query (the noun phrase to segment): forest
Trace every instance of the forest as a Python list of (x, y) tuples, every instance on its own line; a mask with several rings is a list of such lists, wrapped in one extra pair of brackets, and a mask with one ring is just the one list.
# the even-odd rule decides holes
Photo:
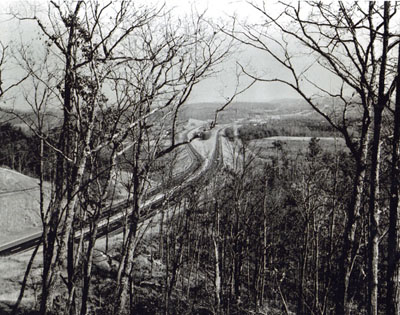
[[(0, 98), (2, 102), (0, 120), (0, 165), (37, 178), (39, 185), (39, 211), (42, 223), (40, 241), (32, 251), (17, 299), (1, 312), (12, 314), (300, 314), (398, 314), (400, 310), (400, 228), (399, 205), (400, 80), (399, 3), (386, 2), (280, 2), (275, 4), (265, 1), (243, 2), (255, 13), (251, 21), (233, 15), (221, 23), (193, 10), (182, 18), (164, 4), (143, 5), (136, 1), (54, 0), (25, 9), (15, 7), (4, 13), (19, 25), (35, 26), (35, 36), (8, 42), (0, 36)], [(296, 93), (320, 119), (296, 118), (241, 125), (236, 138), (232, 126), (218, 126), (218, 116), (256, 83), (286, 86)], [(185, 132), (180, 114), (199, 83), (218, 74), (224, 63), (235, 58), (238, 47), (254, 49), (279, 65), (281, 72), (259, 71), (236, 60), (236, 85), (203, 129), (202, 134)], [(175, 153), (190, 146), (199, 137), (204, 141), (215, 139), (215, 148), (206, 169), (197, 178), (190, 173), (178, 183), (171, 170)], [(275, 145), (269, 161), (256, 156), (251, 140), (284, 135), (312, 137), (305, 150), (293, 156), (284, 142)], [(318, 137), (338, 136), (345, 142), (345, 150), (325, 149)], [(201, 172), (202, 157), (187, 149), (193, 166), (188, 173)], [(123, 174), (126, 193), (123, 201), (116, 199), (116, 185)], [(119, 240), (112, 243), (108, 230), (117, 215)], [(162, 177), (168, 189), (152, 186), (154, 177)], [(58, 114), (50, 124), (46, 117), (56, 109)], [(163, 176), (151, 174), (154, 169), (166, 171)], [(232, 149), (229, 157), (223, 147), (227, 142)], [(26, 104), (27, 112), (11, 105)], [(145, 223), (150, 221), (158, 222), (154, 229)], [(19, 124), (13, 124), (8, 117), (16, 118)]]

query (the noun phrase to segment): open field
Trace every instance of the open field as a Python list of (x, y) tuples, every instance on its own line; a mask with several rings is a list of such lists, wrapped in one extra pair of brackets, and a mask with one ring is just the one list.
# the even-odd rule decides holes
[[(308, 147), (311, 137), (298, 137), (276, 136), (277, 137), (272, 137), (254, 140), (250, 141), (249, 146), (253, 153), (258, 157), (264, 159), (270, 160), (273, 158), (278, 156), (278, 149), (277, 145), (281, 145), (283, 151), (292, 156), (295, 156), (299, 154), (303, 154), (307, 153)], [(346, 147), (344, 139), (340, 138), (326, 137), (319, 138), (319, 143), (323, 150), (330, 152), (341, 151), (345, 151)]]

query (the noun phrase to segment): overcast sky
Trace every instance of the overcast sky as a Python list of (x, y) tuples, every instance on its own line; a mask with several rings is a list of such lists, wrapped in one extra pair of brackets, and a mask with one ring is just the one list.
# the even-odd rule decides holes
[[(249, 69), (259, 74), (268, 73), (279, 73), (280, 69), (265, 53), (246, 47), (242, 47), (230, 60), (226, 62), (218, 69), (219, 73), (213, 78), (208, 79), (200, 83), (194, 91), (189, 101), (192, 102), (210, 102), (221, 101), (232, 94), (236, 83), (236, 63), (247, 65)], [(199, 11), (207, 10), (208, 16), (214, 19), (226, 19), (235, 13), (240, 19), (252, 21), (256, 19), (257, 13), (246, 1), (240, 0), (200, 0), (191, 2), (187, 0), (166, 0), (167, 7), (175, 7), (177, 14), (184, 14), (189, 11), (193, 6)], [(249, 90), (237, 98), (238, 101), (262, 102), (283, 98), (294, 98), (298, 96), (290, 89), (280, 85), (274, 84), (257, 83)], [(1, 40), (6, 40), (13, 39), (16, 35), (15, 22), (14, 27), (10, 27), (10, 23), (4, 22), (5, 17), (3, 13), (2, 21), (0, 25), (1, 29)], [(24, 5), (30, 1), (12, 0), (0, 0), (0, 12), (6, 12), (9, 7), (13, 8), (22, 4)], [(247, 78), (242, 76), (241, 81), (243, 87), (251, 81)], [(46, 3), (50, 0), (34, 0), (30, 3)], [(22, 32), (28, 33), (32, 31), (29, 27), (25, 27)], [(149, 0), (154, 3), (161, 3), (157, 0)]]
[[(248, 67), (254, 73), (262, 74), (273, 73), (279, 73), (280, 67), (263, 52), (250, 47), (242, 47), (233, 57), (221, 67), (219, 75), (214, 78), (208, 79), (200, 83), (191, 98), (191, 101), (220, 101), (233, 94), (236, 84), (236, 74), (237, 62)], [(167, 4), (174, 6), (181, 12), (188, 12), (193, 4), (199, 11), (206, 10), (209, 16), (217, 20), (229, 19), (233, 15), (237, 16), (240, 20), (244, 20), (254, 22), (259, 16), (255, 9), (250, 6), (247, 0), (200, 0), (196, 1), (180, 0), (167, 0)], [(248, 90), (237, 97), (237, 101), (261, 102), (284, 98), (298, 98), (297, 94), (290, 89), (279, 84), (274, 84), (256, 83)], [(240, 79), (243, 87), (252, 81), (243, 75)], [(274, 6), (275, 0), (268, 0), (271, 10), (274, 10)]]

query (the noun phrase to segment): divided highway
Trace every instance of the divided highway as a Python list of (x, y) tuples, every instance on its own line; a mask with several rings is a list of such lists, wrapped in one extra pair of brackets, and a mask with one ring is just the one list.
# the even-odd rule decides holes
[[(170, 200), (174, 200), (179, 195), (194, 185), (200, 184), (201, 182), (206, 183), (223, 164), (222, 143), (221, 145), (220, 135), (221, 129), (217, 131), (215, 146), (211, 159), (203, 169), (204, 159), (194, 148), (191, 144), (186, 145), (192, 160), (191, 166), (189, 168), (175, 176), (166, 187), (160, 186), (150, 190), (147, 195), (150, 199), (152, 196), (154, 200), (146, 202), (143, 206), (139, 222), (142, 222), (155, 214), (160, 206), (164, 203), (166, 194), (162, 194), (162, 190), (168, 190), (168, 195)], [(129, 208), (129, 201), (123, 201), (119, 203), (107, 208), (103, 212), (99, 223), (98, 238), (115, 231), (121, 228), (125, 215), (122, 211)], [(0, 256), (9, 256), (35, 247), (41, 242), (42, 232), (39, 232), (10, 242), (0, 246)], [(75, 239), (81, 236), (76, 234)], [(155, 197), (161, 194), (161, 196)]]

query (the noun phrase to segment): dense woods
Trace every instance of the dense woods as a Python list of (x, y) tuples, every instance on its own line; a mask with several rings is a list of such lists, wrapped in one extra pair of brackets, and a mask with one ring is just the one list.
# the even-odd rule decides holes
[[(267, 2), (248, 3), (261, 22), (252, 24), (233, 18), (231, 27), (219, 27), (202, 14), (193, 13), (184, 19), (177, 18), (162, 6), (141, 6), (131, 1), (89, 1), (51, 1), (38, 12), (12, 12), (12, 18), (22, 23), (33, 23), (40, 33), (30, 44), (23, 42), (16, 46), (14, 57), (22, 77), (9, 83), (2, 81), (9, 51), (5, 45), (0, 45), (0, 98), (17, 90), (31, 110), (27, 115), (9, 108), (2, 109), (25, 123), (24, 131), (7, 121), (0, 121), (0, 164), (40, 179), (40, 212), (43, 228), (40, 251), (34, 250), (31, 261), (40, 252), (40, 279), (36, 284), (34, 305), (27, 311), (20, 305), (33, 264), (28, 266), (19, 297), (12, 313), (70, 314), (398, 314), (400, 305), (399, 149), (400, 133), (400, 47), (398, 25), (398, 4), (386, 2), (333, 3), (311, 2), (281, 3), (271, 11)], [(216, 73), (219, 65), (233, 55), (235, 45), (256, 49), (281, 66), (285, 74), (259, 73), (239, 64), (243, 74), (254, 82), (280, 84), (291, 87), (320, 118), (291, 117), (277, 121), (241, 124), (235, 137), (234, 127), (223, 129), (224, 143), (232, 148), (230, 157), (213, 155), (213, 166), (197, 181), (177, 183), (172, 174), (175, 153), (199, 136), (204, 142), (212, 138), (212, 130), (204, 130), (190, 138), (176, 136), (181, 126), (180, 113), (196, 85), (205, 78)], [(111, 214), (105, 211), (117, 203), (116, 184), (121, 172), (126, 176), (124, 201), (115, 208), (121, 213), (120, 240), (109, 248), (108, 237), (101, 264), (97, 262), (99, 229)], [(273, 136), (311, 136), (306, 149), (293, 154), (284, 142), (275, 142), (268, 160), (259, 155), (251, 140)], [(163, 189), (151, 186), (158, 177), (166, 183), (164, 187), (185, 186), (181, 191), (166, 189), (162, 198), (150, 206), (156, 225), (152, 229), (143, 225), (143, 215), (148, 213), (147, 198)], [(323, 146), (318, 137), (340, 137), (346, 143), (346, 150)], [(57, 122), (50, 127), (45, 117), (55, 108), (61, 109)], [(227, 98), (227, 107), (242, 90), (238, 86), (234, 95)], [(320, 77), (329, 78), (329, 87)], [(51, 199), (44, 203), (45, 193)], [(213, 129), (218, 121), (208, 124)]]
[[(351, 177), (351, 159), (343, 151), (332, 154), (324, 151), (314, 139), (309, 145), (308, 153), (300, 157), (287, 157), (283, 147), (276, 160), (270, 163), (248, 158), (251, 148), (244, 146), (237, 155), (238, 162), (235, 168), (221, 170), (214, 182), (202, 189), (203, 203), (195, 208), (188, 206), (178, 219), (170, 223), (175, 228), (181, 220), (188, 225), (177, 240), (186, 240), (183, 246), (180, 271), (181, 292), (189, 292), (197, 282), (186, 282), (189, 272), (193, 273), (202, 280), (196, 287), (200, 295), (190, 296), (178, 295), (182, 302), (195, 306), (200, 296), (212, 305), (207, 311), (219, 314), (241, 314), (255, 311), (276, 314), (289, 312), (309, 314), (332, 313), (335, 305), (334, 293), (337, 282), (337, 263), (340, 258), (340, 236), (344, 228), (342, 219), (349, 196), (349, 181)], [(353, 299), (358, 311), (363, 312), (363, 300), (366, 296), (362, 273), (366, 267), (363, 262), (357, 265), (357, 279), (354, 283)], [(187, 204), (193, 204), (192, 198), (188, 197)], [(172, 250), (165, 244), (165, 251)], [(171, 237), (177, 237), (173, 229)]]

